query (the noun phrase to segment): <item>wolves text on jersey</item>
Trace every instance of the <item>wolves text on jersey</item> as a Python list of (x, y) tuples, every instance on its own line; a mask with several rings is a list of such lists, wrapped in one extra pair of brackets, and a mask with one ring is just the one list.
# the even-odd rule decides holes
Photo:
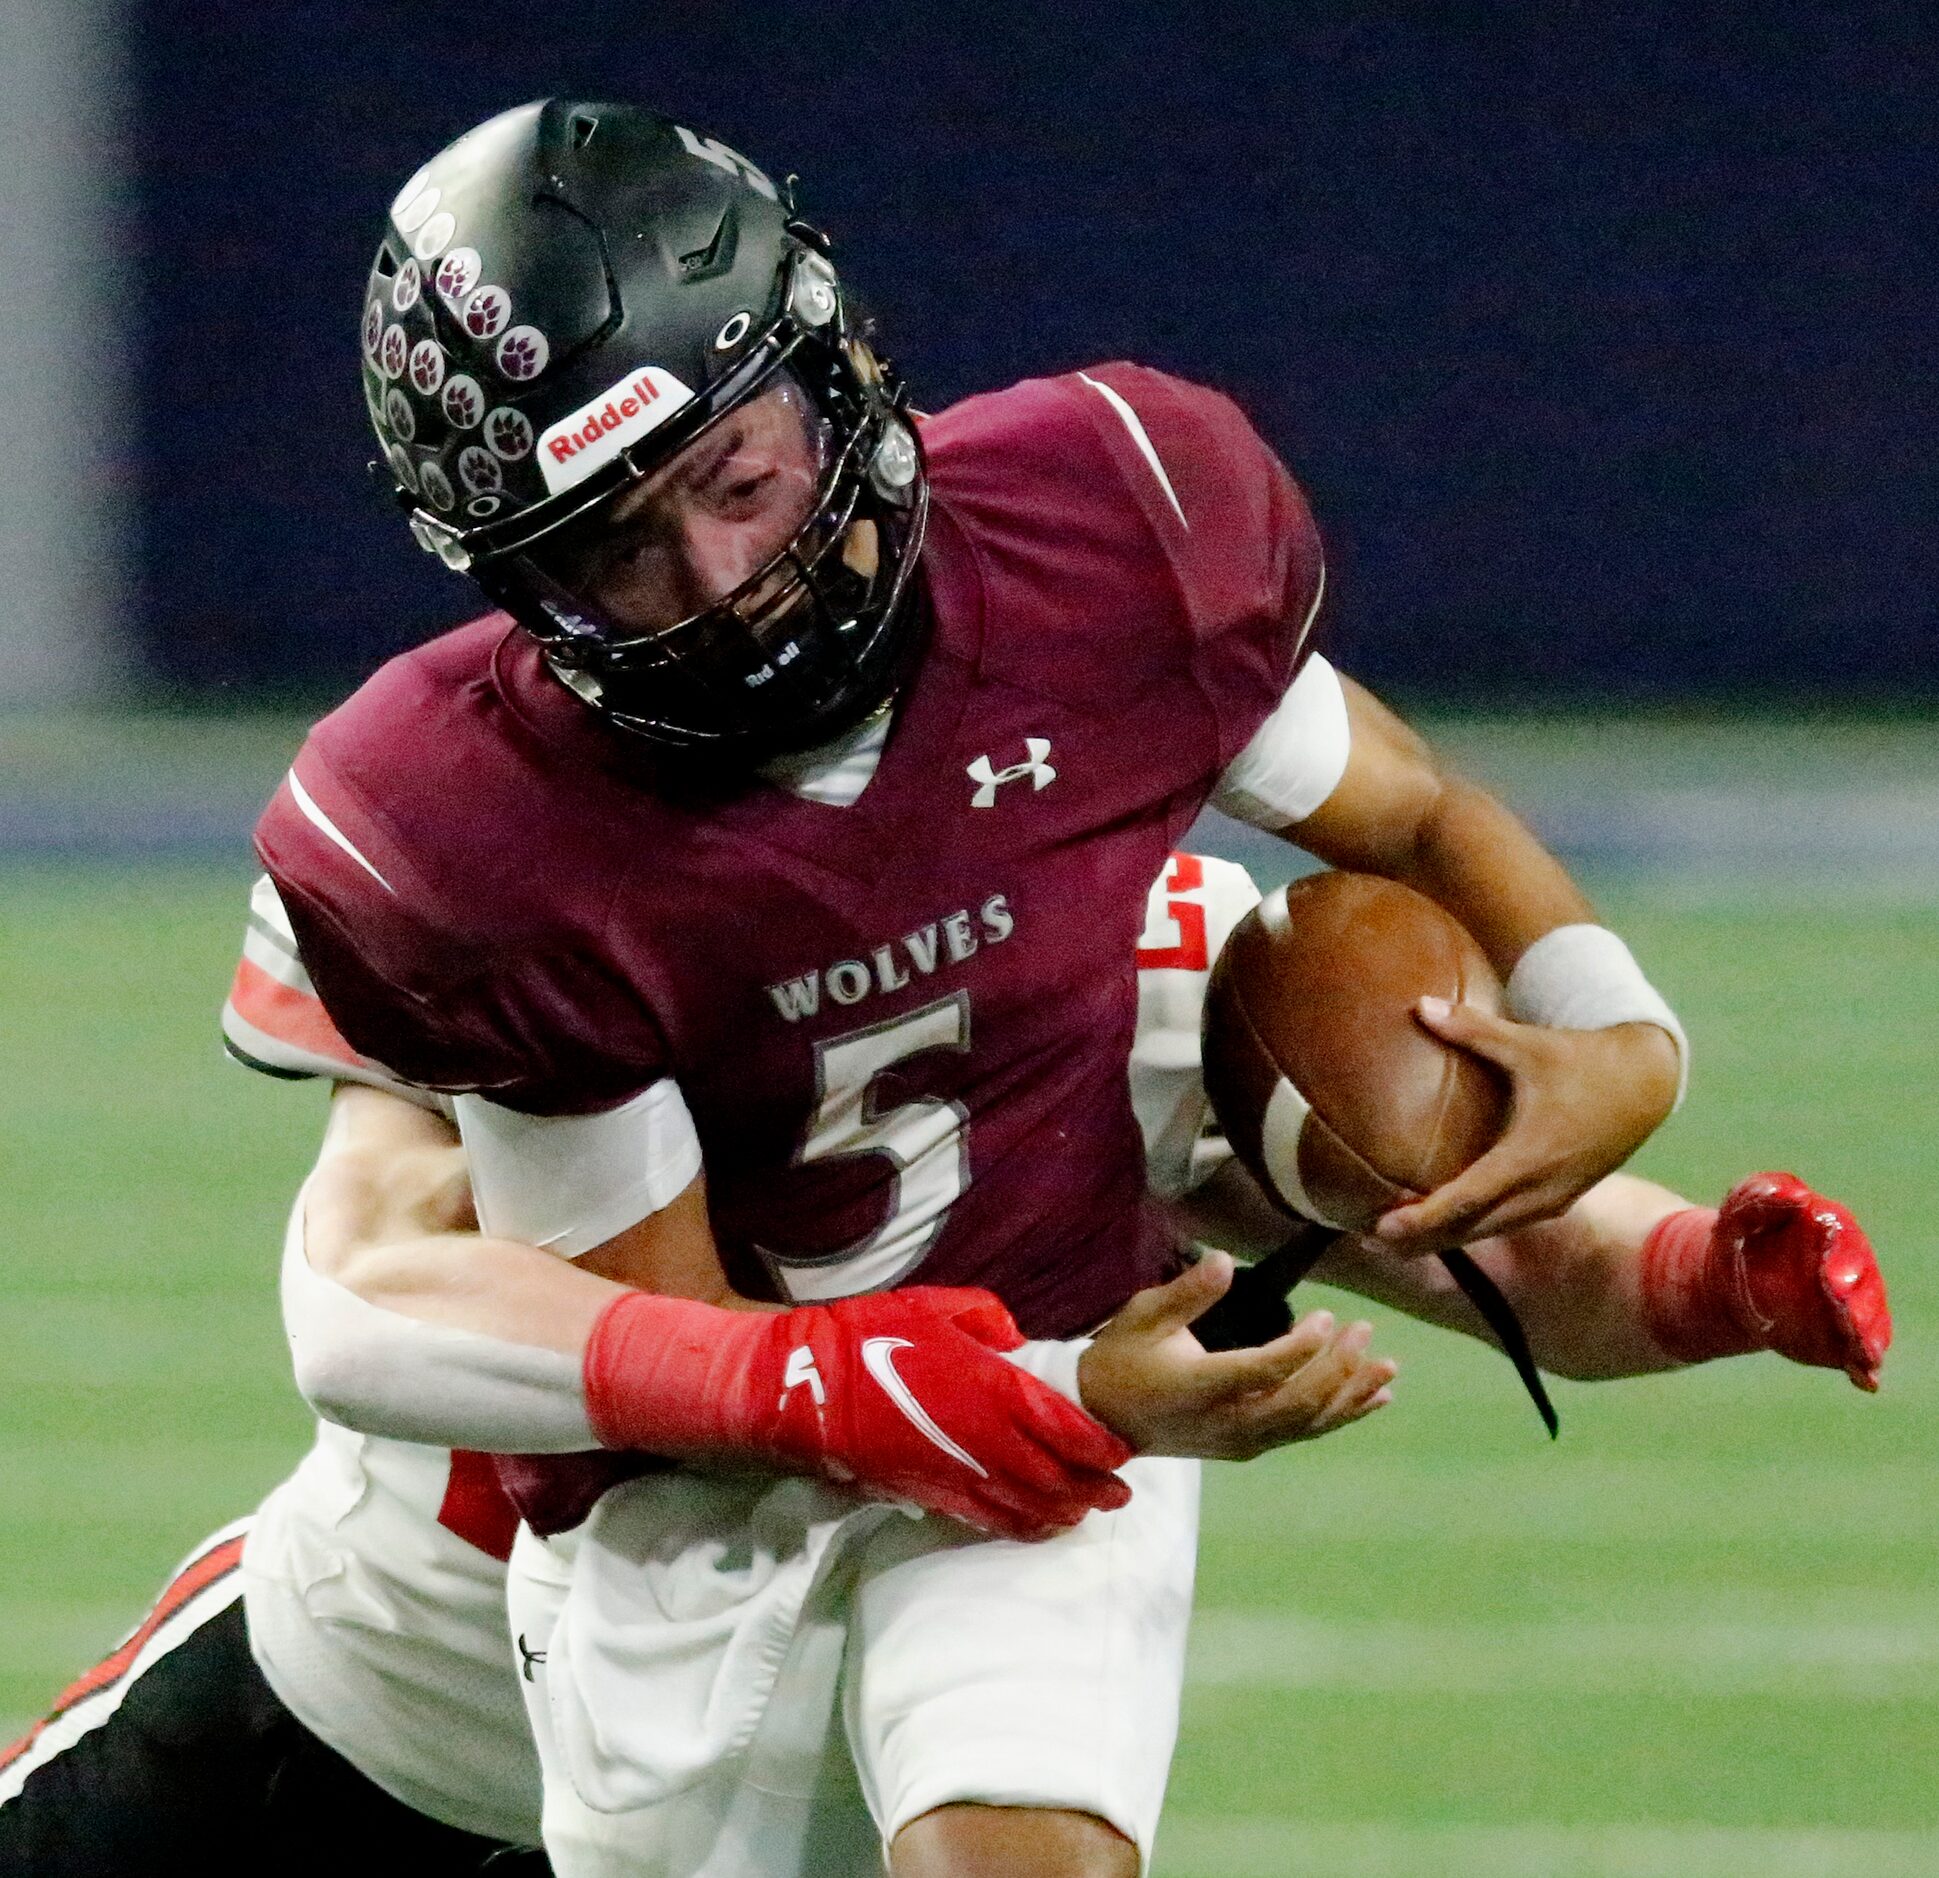
[(868, 959), (850, 958), (765, 987), (778, 1012), (790, 1023), (818, 1014), (824, 989), (832, 1003), (852, 1007), (873, 994), (897, 991), (910, 984), (914, 976), (932, 976), (942, 964), (962, 964), (983, 945), (996, 945), (1011, 937), (1016, 923), (1005, 894), (990, 895), (974, 913), (963, 907), (871, 950)]

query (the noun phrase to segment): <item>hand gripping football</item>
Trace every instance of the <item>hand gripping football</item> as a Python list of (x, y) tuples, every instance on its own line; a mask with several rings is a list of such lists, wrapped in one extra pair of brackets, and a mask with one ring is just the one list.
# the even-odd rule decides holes
[(1367, 1230), (1388, 1209), (1420, 1197), (1464, 1170), (1500, 1136), (1509, 1115), (1506, 1080), (1486, 1061), (1436, 1039), (1413, 1016), (1417, 1000), (1429, 995), (1500, 1011), (1501, 983), (1472, 937), (1449, 913), (1408, 887), (1369, 875), (1330, 871), (1304, 879), (1268, 898), (1233, 931), (1213, 970), (1205, 1009), (1203, 1062), (1207, 1095), (1239, 1159), (1274, 1199), (1299, 1217), (1344, 1230)]

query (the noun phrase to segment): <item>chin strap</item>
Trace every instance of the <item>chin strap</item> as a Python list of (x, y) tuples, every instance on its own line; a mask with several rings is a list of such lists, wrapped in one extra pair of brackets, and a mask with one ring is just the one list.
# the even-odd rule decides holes
[(1506, 1298), (1483, 1270), (1462, 1250), (1451, 1249), (1438, 1255), (1445, 1269), (1480, 1314), (1508, 1356), (1553, 1440), (1559, 1436), (1559, 1418), (1551, 1401), (1520, 1322)]
[[(1310, 1222), (1300, 1222), (1279, 1248), (1237, 1273), (1227, 1294), (1195, 1323), (1192, 1331), (1206, 1350), (1256, 1347), (1287, 1331), (1294, 1318), (1288, 1295), (1345, 1234)], [(1438, 1255), (1451, 1278), (1477, 1310), (1510, 1359), (1552, 1439), (1559, 1435), (1559, 1420), (1518, 1318), (1498, 1287), (1464, 1251), (1452, 1250)]]

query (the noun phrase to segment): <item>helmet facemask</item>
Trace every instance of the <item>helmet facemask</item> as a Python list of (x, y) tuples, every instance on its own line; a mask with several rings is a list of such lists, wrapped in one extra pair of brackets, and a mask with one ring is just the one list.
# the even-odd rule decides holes
[[(921, 537), (925, 495), (912, 428), (851, 358), (843, 365), (854, 386), (818, 389), (797, 367), (799, 348), (670, 450), (662, 446), (597, 501), (517, 549), (472, 566), (481, 583), (545, 646), (553, 668), (567, 685), (622, 727), (662, 742), (744, 759), (808, 748), (837, 736), (884, 700), (901, 670), (890, 643)], [(725, 542), (728, 572), (709, 583), (694, 564), (687, 537), (694, 533)]]

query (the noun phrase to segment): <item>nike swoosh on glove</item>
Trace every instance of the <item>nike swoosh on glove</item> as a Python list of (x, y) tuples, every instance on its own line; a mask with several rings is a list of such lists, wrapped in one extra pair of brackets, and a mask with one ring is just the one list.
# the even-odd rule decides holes
[(1024, 1340), (1003, 1304), (988, 1292), (968, 1288), (914, 1287), (770, 1313), (741, 1312), (631, 1292), (605, 1309), (587, 1342), (585, 1373), (588, 1416), (603, 1445), (691, 1461), (762, 1464), (847, 1485), (866, 1497), (908, 1503), (1004, 1538), (1035, 1539), (1070, 1528), (1091, 1510), (1123, 1506), (1131, 1491), (1116, 1474), (1133, 1450), (1064, 1396), (1003, 1358)]
[(1668, 1353), (1689, 1362), (1766, 1347), (1802, 1364), (1843, 1370), (1860, 1389), (1876, 1392), (1893, 1329), (1886, 1287), (1867, 1237), (1846, 1206), (1818, 1194), (1792, 1173), (1763, 1172), (1737, 1183), (1714, 1216), (1696, 1208), (1661, 1221), (1645, 1246), (1643, 1280), (1652, 1334)]

